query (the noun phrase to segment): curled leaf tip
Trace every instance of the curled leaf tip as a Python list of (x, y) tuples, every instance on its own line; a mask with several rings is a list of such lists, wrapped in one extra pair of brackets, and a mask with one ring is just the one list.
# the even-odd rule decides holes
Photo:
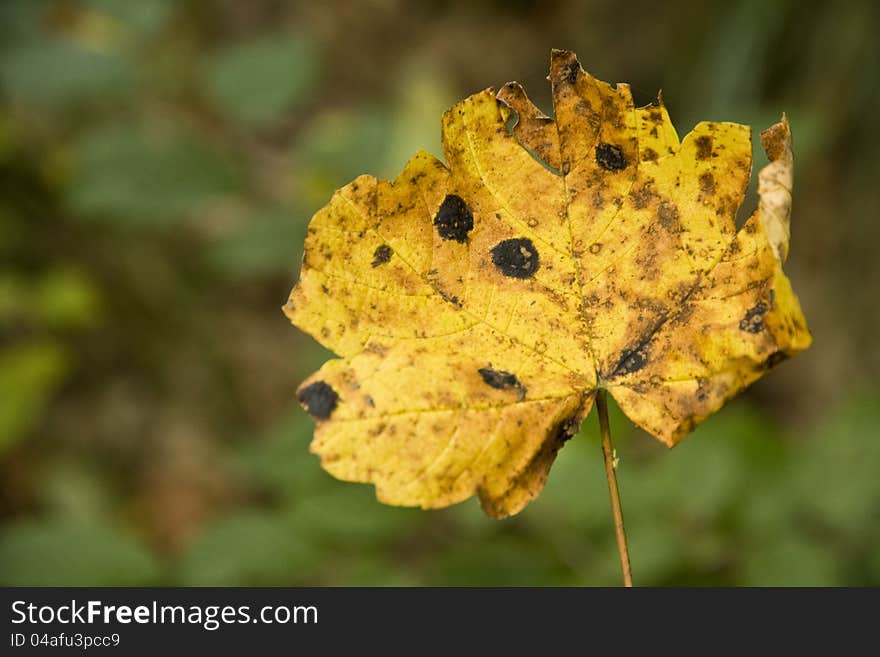
[(758, 191), (760, 198), (759, 211), (766, 235), (780, 264), (788, 258), (790, 236), (790, 217), (792, 201), (793, 175), (793, 162), (791, 129), (787, 118), (784, 113), (780, 121), (761, 133), (761, 142), (770, 162), (759, 172)]

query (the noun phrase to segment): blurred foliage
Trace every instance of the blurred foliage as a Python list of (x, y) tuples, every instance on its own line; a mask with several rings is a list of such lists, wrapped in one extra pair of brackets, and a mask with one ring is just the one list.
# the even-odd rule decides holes
[(275, 35), (232, 46), (215, 53), (209, 63), (206, 79), (210, 95), (219, 110), (248, 124), (257, 125), (271, 124), (304, 102), (307, 92), (314, 88), (318, 65), (315, 55), (308, 43), (294, 35), (280, 32)]
[(371, 488), (331, 480), (307, 450), (313, 424), (292, 401), (293, 388), (328, 355), (286, 323), (279, 310), (296, 275), (308, 218), (335, 189), (362, 172), (393, 178), (419, 147), (440, 155), (439, 115), (456, 100), (489, 85), (519, 78), (543, 107), (550, 103), (544, 77), (551, 46), (571, 48), (598, 78), (629, 81), (638, 102), (648, 103), (660, 87), (681, 134), (699, 119), (734, 120), (764, 128), (786, 110), (793, 124), (797, 165), (792, 259), (787, 265), (815, 334), (815, 347), (772, 373), (671, 452), (633, 428), (615, 408), (612, 421), (636, 580), (644, 584), (880, 584), (880, 368), (877, 245), (880, 134), (872, 117), (879, 108), (880, 47), (874, 35), (880, 12), (874, 4), (743, 0), (708, 3), (498, 2), (343, 1), (334, 3), (140, 0), (6, 0), (0, 4), (0, 584), (177, 584), (572, 585), (617, 584), (619, 577), (595, 419), (561, 452), (543, 496), (512, 520), (490, 521), (473, 501), (433, 513), (375, 503)]

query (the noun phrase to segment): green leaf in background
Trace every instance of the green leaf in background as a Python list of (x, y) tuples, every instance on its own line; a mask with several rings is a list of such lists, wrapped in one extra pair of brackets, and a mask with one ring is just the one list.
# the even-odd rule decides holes
[(180, 563), (180, 578), (184, 585), (212, 586), (257, 585), (278, 585), (300, 582), (304, 567), (316, 558), (299, 536), (302, 528), (288, 522), (276, 512), (242, 511), (228, 516), (208, 525), (191, 544)]
[(97, 319), (100, 305), (97, 287), (85, 274), (75, 269), (57, 268), (47, 271), (35, 287), (33, 299), (36, 315), (49, 327), (78, 327), (90, 325)]
[(209, 261), (223, 273), (236, 277), (251, 277), (282, 273), (289, 274), (299, 268), (302, 257), (302, 245), (306, 231), (306, 219), (300, 210), (271, 209), (252, 213), (241, 223), (227, 231), (210, 245), (207, 254)]
[(184, 219), (207, 203), (239, 189), (238, 170), (227, 157), (191, 133), (180, 129), (147, 131), (128, 125), (108, 126), (83, 134), (75, 146), (76, 173), (68, 191), (68, 200), (72, 209), (81, 216), (106, 220), (139, 227), (162, 226)]
[(20, 441), (32, 427), (44, 417), (44, 409), (54, 391), (61, 382), (68, 369), (67, 355), (62, 347), (52, 342), (38, 342), (14, 345), (0, 351), (0, 454), (7, 451)]
[(301, 105), (316, 83), (319, 65), (316, 49), (310, 41), (300, 36), (280, 34), (230, 46), (214, 53), (208, 63), (206, 74), (207, 91), (219, 110), (247, 125), (261, 127), (279, 119), (287, 112)]
[(297, 406), (278, 418), (269, 430), (262, 435), (250, 438), (239, 448), (230, 454), (229, 465), (248, 489), (255, 491), (259, 497), (270, 497), (284, 502), (307, 496), (311, 490), (321, 487), (329, 479), (319, 466), (317, 458), (308, 452), (308, 444), (311, 439), (312, 426), (309, 417)]
[(300, 189), (305, 205), (316, 208), (325, 202), (335, 189), (365, 172), (390, 180), (395, 179), (415, 150), (424, 148), (441, 157), (440, 131), (436, 124), (424, 121), (424, 117), (439, 114), (453, 104), (455, 95), (431, 64), (422, 62), (409, 68), (397, 76), (396, 100), (386, 109), (364, 106), (346, 110), (325, 111), (316, 115), (303, 139), (297, 142), (294, 155), (296, 160), (310, 163), (299, 177)]
[(173, 12), (175, 5), (174, 0), (138, 0), (134, 2), (120, 2), (116, 0), (87, 0), (82, 4), (92, 11), (110, 16), (119, 21), (127, 27), (134, 33), (142, 37), (151, 36), (165, 26)]
[(158, 565), (144, 546), (112, 526), (101, 523), (86, 523), (69, 519), (42, 518), (34, 521), (25, 521), (5, 526), (0, 532), (0, 584), (7, 586), (135, 586), (156, 583), (159, 573)]
[(395, 178), (416, 151), (423, 149), (443, 160), (444, 156), (441, 141), (441, 132), (437, 124), (424, 120), (430, 116), (439, 116), (457, 102), (457, 96), (441, 70), (431, 60), (408, 62), (403, 71), (396, 76), (396, 101), (392, 103), (393, 114), (384, 165), (379, 174), (390, 179)]
[[(681, 531), (675, 531), (676, 525), (656, 522), (642, 526), (631, 532), (632, 536), (629, 542), (629, 548), (633, 562), (639, 564), (639, 579), (649, 585), (661, 585), (668, 581), (684, 559), (689, 558), (689, 541), (694, 541), (696, 537)], [(620, 578), (620, 564), (607, 556), (614, 553), (609, 542), (604, 552), (596, 556), (604, 566), (601, 570), (605, 580), (591, 583), (614, 586)]]
[(807, 510), (816, 521), (839, 532), (858, 533), (869, 527), (876, 527), (880, 518), (880, 434), (880, 404), (878, 395), (864, 391), (855, 393), (845, 403), (834, 409), (811, 431), (809, 446), (797, 451), (794, 488), (797, 492), (801, 510)]
[[(734, 530), (728, 523), (733, 510), (746, 506), (750, 490), (761, 487), (771, 462), (778, 461), (780, 438), (773, 422), (742, 401), (731, 404), (729, 412), (715, 416), (695, 431), (693, 441), (670, 450), (656, 444), (627, 420), (615, 403), (609, 409), (621, 460), (617, 475), (626, 494), (626, 517), (629, 524), (630, 549), (635, 563), (639, 563), (638, 580), (647, 585), (660, 585), (674, 581), (681, 562), (692, 563), (693, 573), (712, 572), (726, 565), (727, 552), (737, 549), (724, 539)], [(617, 585), (620, 575), (607, 512), (608, 497), (596, 419), (589, 418), (578, 435), (562, 448), (542, 496), (522, 514), (530, 532), (548, 538), (576, 572), (577, 583), (588, 585)], [(770, 494), (780, 497), (775, 487)]]
[(43, 274), (39, 280), (32, 282), (14, 274), (0, 272), (0, 324), (17, 322), (22, 320), (42, 323), (53, 328), (66, 328), (87, 326), (97, 318), (100, 306), (97, 287), (85, 274), (73, 268), (56, 267)]
[(79, 45), (47, 37), (34, 42), (29, 42), (3, 49), (0, 53), (0, 84), (15, 101), (24, 104), (30, 103), (42, 106), (63, 106), (77, 102), (99, 98), (106, 103), (108, 95), (117, 98), (131, 90), (132, 72), (124, 61), (109, 54), (84, 48)]
[(5, 37), (0, 46), (34, 38), (37, 33), (46, 10), (46, 3), (39, 3), (32, 0), (6, 0), (0, 3), (0, 34)]
[(832, 551), (808, 538), (794, 534), (782, 535), (775, 542), (756, 545), (741, 555), (744, 562), (742, 577), (738, 579), (738, 584), (749, 586), (833, 586), (841, 583), (838, 565)]
[(35, 493), (34, 502), (48, 518), (64, 518), (71, 521), (100, 522), (112, 517), (120, 492), (124, 487), (96, 463), (85, 463), (80, 460), (76, 451), (61, 453), (57, 449), (52, 459), (43, 466), (45, 481)]
[(694, 438), (690, 445), (679, 446), (639, 467), (628, 463), (619, 471), (620, 485), (628, 492), (628, 501), (632, 509), (627, 511), (635, 525), (643, 521), (652, 522), (661, 517), (683, 523), (713, 524), (727, 508), (737, 503), (738, 497), (749, 480), (748, 467), (744, 462), (738, 443), (753, 430), (763, 431), (765, 439), (771, 439), (767, 424), (753, 423), (745, 404), (734, 404), (732, 411), (712, 418), (694, 432)]
[(418, 509), (393, 507), (381, 507), (376, 502), (374, 490), (365, 488), (361, 490), (333, 486), (330, 477), (325, 476), (323, 485), (298, 499), (291, 513), (292, 521), (311, 542), (334, 546), (335, 550), (345, 551), (345, 546), (358, 545), (365, 549), (378, 546), (387, 541), (392, 541), (423, 522)]
[(458, 540), (437, 554), (431, 562), (424, 564), (427, 579), (423, 584), (438, 586), (464, 586), (473, 585), (496, 586), (510, 585), (521, 586), (549, 586), (570, 584), (570, 568), (553, 549), (551, 545), (533, 537), (500, 532), (492, 538), (475, 541)]
[(310, 163), (298, 180), (304, 203), (316, 209), (327, 200), (336, 188), (356, 178), (360, 173), (365, 172), (385, 177), (395, 177), (400, 169), (388, 171), (388, 167), (377, 167), (377, 162), (384, 162), (387, 157), (392, 126), (390, 116), (386, 113), (374, 108), (363, 107), (352, 111), (323, 112), (315, 118), (303, 139), (297, 142), (295, 156), (297, 160)]
[(29, 291), (28, 286), (22, 277), (10, 272), (1, 272), (0, 277), (0, 323), (12, 323), (27, 315), (30, 305), (28, 295)]

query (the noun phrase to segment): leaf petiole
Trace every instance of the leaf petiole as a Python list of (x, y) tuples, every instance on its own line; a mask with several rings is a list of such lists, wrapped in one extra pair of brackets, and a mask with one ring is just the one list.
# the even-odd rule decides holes
[(622, 570), (624, 587), (633, 587), (631, 568), (629, 557), (622, 510), (615, 471), (616, 461), (615, 451), (612, 447), (608, 417), (606, 390), (598, 389), (596, 396), (596, 403), (598, 411), (602, 446), (616, 536), (617, 544)]

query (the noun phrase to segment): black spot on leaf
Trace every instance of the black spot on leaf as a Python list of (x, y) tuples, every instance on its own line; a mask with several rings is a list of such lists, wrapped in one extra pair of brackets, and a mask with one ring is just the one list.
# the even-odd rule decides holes
[(371, 264), (373, 268), (377, 267), (388, 262), (393, 254), (393, 250), (387, 245), (382, 245), (377, 247), (373, 254), (373, 259)]
[(462, 198), (453, 194), (449, 194), (444, 199), (433, 221), (441, 238), (448, 240), (452, 240), (462, 243), (467, 241), (469, 232), (473, 229), (473, 216), (470, 210)]
[(496, 389), (503, 390), (515, 389), (524, 391), (526, 389), (514, 374), (506, 371), (496, 370), (490, 367), (477, 369), (484, 382), (491, 387)]
[(624, 169), (627, 165), (622, 149), (618, 146), (606, 143), (601, 143), (595, 147), (595, 156), (597, 164), (605, 170), (616, 171)]
[(765, 326), (763, 320), (769, 309), (766, 303), (759, 301), (753, 308), (749, 309), (739, 324), (740, 330), (750, 333), (756, 334), (763, 330)]
[(639, 348), (627, 351), (623, 353), (614, 370), (614, 375), (623, 375), (635, 372), (643, 368), (648, 362), (648, 356), (646, 347), (639, 346)]
[(568, 64), (563, 70), (563, 74), (566, 81), (570, 84), (574, 84), (576, 81), (579, 73), (580, 67), (579, 63), (575, 61)]
[(335, 409), (339, 399), (338, 395), (332, 387), (323, 381), (318, 381), (300, 390), (297, 395), (297, 399), (309, 414), (316, 419), (321, 420), (328, 419)]
[(517, 388), (521, 385), (515, 374), (501, 370), (494, 370), (490, 367), (482, 367), (477, 370), (485, 383), (499, 390), (507, 390), (510, 388)]
[(560, 446), (576, 435), (580, 427), (580, 423), (576, 414), (575, 416), (564, 419), (558, 426), (556, 430), (555, 441), (558, 446)]
[(762, 364), (762, 368), (768, 370), (774, 367), (789, 358), (787, 354), (782, 351), (776, 351), (769, 356)]
[(525, 279), (533, 275), (539, 267), (539, 255), (531, 240), (524, 238), (515, 238), (499, 242), (491, 251), (493, 263), (502, 274), (509, 277)]

